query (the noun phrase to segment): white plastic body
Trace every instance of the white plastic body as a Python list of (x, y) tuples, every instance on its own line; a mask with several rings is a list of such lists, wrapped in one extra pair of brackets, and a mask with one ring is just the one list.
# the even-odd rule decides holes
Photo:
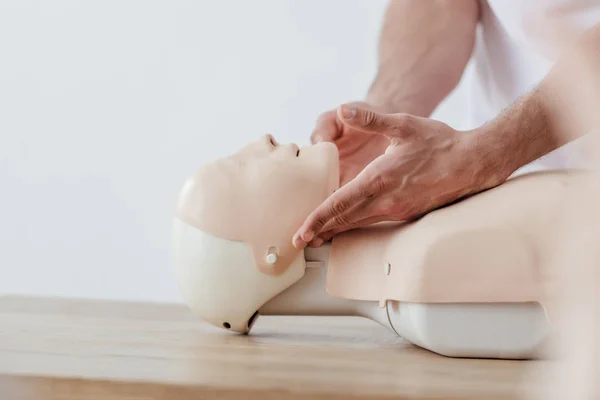
[(451, 304), (427, 304), (388, 302), (387, 308), (393, 329), (403, 338), (416, 345), (442, 355), (453, 357), (513, 359), (532, 359), (540, 356), (543, 345), (550, 335), (550, 326), (543, 309), (538, 303), (468, 304), (461, 303)]
[(218, 238), (205, 233), (194, 227), (175, 218), (173, 222), (174, 266), (179, 287), (184, 299), (194, 314), (203, 320), (216, 326), (240, 333), (246, 333), (251, 329), (252, 317), (259, 307), (301, 279), (305, 271), (305, 262), (302, 254), (281, 275), (273, 276), (261, 273), (254, 265), (252, 251), (247, 244)]
[(414, 344), (440, 354), (453, 357), (524, 359), (534, 358), (540, 345), (548, 335), (550, 330), (543, 308), (536, 304), (415, 304), (390, 301), (382, 308), (379, 303), (335, 298), (325, 293), (330, 244), (317, 249), (307, 248), (304, 254), (282, 276), (272, 277), (261, 273), (255, 268), (249, 247), (242, 243), (214, 237), (175, 219), (175, 267), (180, 288), (187, 304), (200, 319), (220, 327), (227, 321), (230, 330), (246, 334), (250, 330), (249, 321), (256, 311), (263, 315), (288, 315), (359, 316), (372, 319)]

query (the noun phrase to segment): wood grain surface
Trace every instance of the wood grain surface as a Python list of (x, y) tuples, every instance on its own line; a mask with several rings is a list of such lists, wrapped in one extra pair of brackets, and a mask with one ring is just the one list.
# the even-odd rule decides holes
[(357, 318), (293, 317), (260, 317), (250, 336), (231, 334), (198, 321), (181, 305), (148, 304), (41, 298), (0, 297), (0, 400), (31, 399), (138, 400), (145, 399), (381, 399), (388, 398), (411, 399), (513, 399), (524, 393), (543, 395), (543, 389), (531, 379), (531, 369), (545, 368), (548, 362), (456, 359), (446, 358), (412, 346), (376, 323)]

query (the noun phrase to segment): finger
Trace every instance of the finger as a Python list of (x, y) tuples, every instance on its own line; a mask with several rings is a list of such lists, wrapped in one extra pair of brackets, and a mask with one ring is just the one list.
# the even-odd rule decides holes
[(393, 138), (401, 138), (410, 137), (414, 131), (414, 117), (407, 114), (382, 114), (367, 108), (360, 107), (352, 104), (344, 104), (338, 108), (338, 117), (343, 124), (351, 128), (367, 133), (378, 134)]
[(330, 196), (312, 212), (301, 227), (296, 233), (293, 238), (293, 243), (296, 248), (304, 248), (313, 238), (318, 236), (324, 226), (330, 221), (341, 216), (360, 202), (367, 198), (376, 197), (385, 189), (385, 184), (382, 177), (378, 172), (382, 170), (377, 165), (385, 163), (384, 156), (380, 156), (370, 164), (353, 180), (339, 189)]
[(309, 245), (311, 247), (319, 247), (330, 240), (336, 235), (349, 230), (362, 228), (379, 222), (388, 221), (390, 216), (382, 215), (376, 215), (378, 216), (373, 216), (357, 221), (353, 223), (346, 229), (337, 228), (329, 230), (323, 230), (321, 234), (310, 242)]
[(341, 137), (342, 127), (341, 123), (338, 119), (335, 111), (330, 111), (323, 114), (318, 118), (313, 131), (311, 135), (311, 143), (314, 144), (321, 142), (333, 142)]
[(383, 177), (387, 169), (389, 169), (390, 157), (380, 156), (366, 167), (359, 175), (359, 178), (367, 182), (372, 182), (370, 188), (364, 188), (363, 191), (365, 195), (364, 199), (345, 213), (337, 216), (329, 220), (321, 229), (321, 233), (312, 239), (319, 241), (319, 237), (323, 240), (327, 240), (334, 234), (365, 226), (371, 223), (387, 220), (388, 221), (397, 221), (399, 216), (395, 214), (396, 208), (392, 198), (384, 195), (386, 183)]
[(328, 221), (321, 229), (321, 233), (333, 230), (342, 231), (352, 229), (355, 223), (361, 220), (381, 214), (374, 204), (379, 203), (379, 198), (367, 197), (350, 209), (345, 213), (335, 217)]
[(299, 249), (304, 248), (306, 244), (319, 234), (322, 227), (330, 220), (344, 213), (359, 202), (363, 197), (360, 188), (360, 184), (355, 180), (337, 190), (322, 203), (310, 214), (301, 227), (296, 233), (293, 238), (293, 245)]

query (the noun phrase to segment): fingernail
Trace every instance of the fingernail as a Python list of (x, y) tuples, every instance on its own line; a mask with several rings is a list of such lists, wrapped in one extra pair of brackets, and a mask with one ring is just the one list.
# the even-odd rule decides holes
[(309, 242), (314, 238), (314, 232), (311, 230), (308, 231), (303, 234), (305, 235), (302, 235), (302, 239), (306, 242), (308, 243)]
[(345, 119), (352, 119), (356, 114), (356, 109), (354, 106), (346, 105), (342, 105), (341, 109), (342, 115)]
[(319, 143), (323, 141), (322, 137), (321, 136), (317, 136), (314, 138), (314, 142), (317, 143)]

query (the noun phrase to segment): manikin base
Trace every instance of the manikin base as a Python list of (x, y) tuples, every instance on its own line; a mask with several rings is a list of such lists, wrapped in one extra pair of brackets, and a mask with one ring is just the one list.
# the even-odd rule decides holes
[(456, 357), (514, 359), (530, 359), (538, 357), (545, 342), (549, 336), (550, 328), (543, 308), (538, 303), (468, 304), (427, 304), (391, 302), (387, 301), (387, 310), (391, 327), (400, 336), (414, 344), (442, 355)]

